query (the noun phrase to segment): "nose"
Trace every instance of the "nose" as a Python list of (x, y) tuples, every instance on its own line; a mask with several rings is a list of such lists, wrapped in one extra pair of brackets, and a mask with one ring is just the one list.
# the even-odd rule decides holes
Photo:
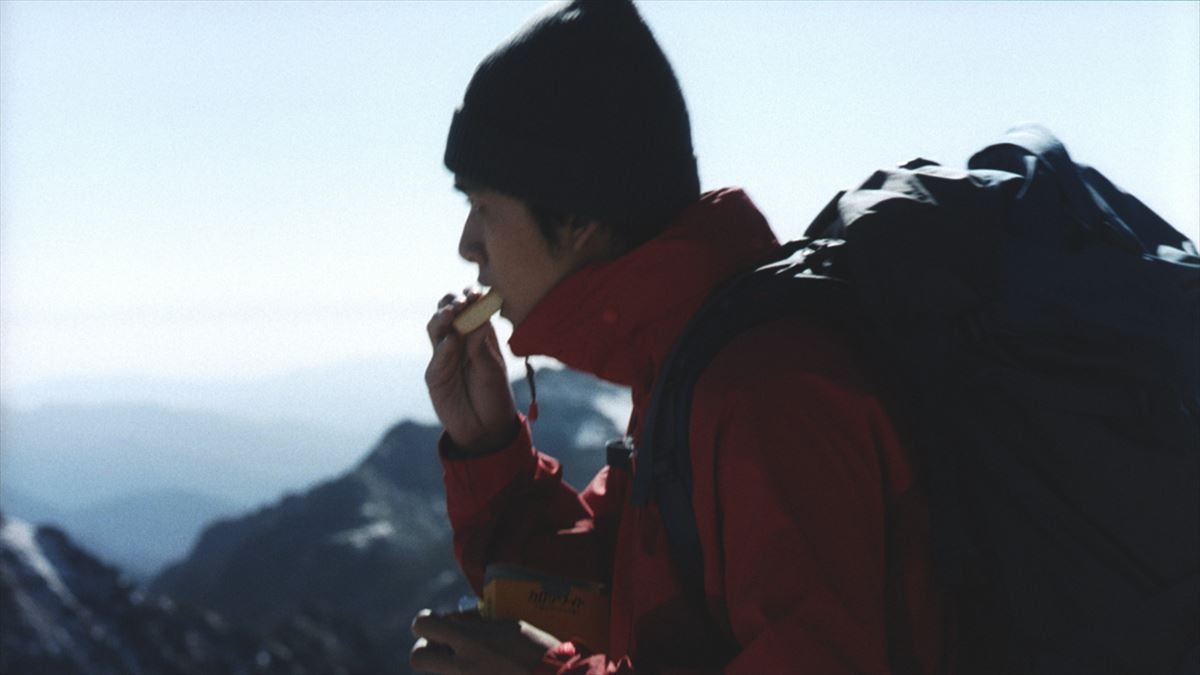
[(458, 246), (458, 251), (461, 257), (469, 262), (480, 265), (484, 263), (485, 255), (479, 227), (472, 216), (468, 215), (464, 222)]

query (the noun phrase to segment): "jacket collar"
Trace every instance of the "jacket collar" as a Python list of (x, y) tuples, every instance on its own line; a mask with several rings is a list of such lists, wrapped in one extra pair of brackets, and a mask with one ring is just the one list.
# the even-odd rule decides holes
[(553, 357), (569, 367), (647, 393), (672, 344), (694, 314), (716, 287), (737, 273), (758, 263), (779, 245), (764, 218), (742, 189), (726, 189), (710, 192), (686, 209), (663, 234), (620, 258), (583, 267), (560, 282), (536, 306), (512, 334), (509, 345), (516, 356), (543, 355)]

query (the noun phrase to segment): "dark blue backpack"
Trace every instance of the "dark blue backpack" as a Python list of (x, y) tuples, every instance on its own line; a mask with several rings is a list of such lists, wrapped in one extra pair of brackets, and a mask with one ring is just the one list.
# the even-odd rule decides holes
[[(804, 239), (784, 246), (781, 257), (718, 290), (679, 338), (657, 383), (638, 449), (633, 501), (658, 504), (671, 544), (673, 560), (700, 613), (704, 611), (702, 559), (692, 506), (692, 478), (687, 436), (692, 389), (701, 371), (729, 340), (754, 325), (794, 313), (837, 327), (891, 387), (891, 409), (919, 463), (931, 503), (935, 570), (956, 606), (959, 640), (953, 647), (958, 671), (969, 673), (1200, 673), (1200, 260), (1194, 245), (1134, 197), (1119, 190), (1094, 169), (1073, 163), (1058, 139), (1040, 127), (1026, 126), (973, 156), (964, 172), (921, 160), (873, 174), (860, 188), (838, 195), (810, 226)], [(728, 659), (737, 646), (717, 651)]]

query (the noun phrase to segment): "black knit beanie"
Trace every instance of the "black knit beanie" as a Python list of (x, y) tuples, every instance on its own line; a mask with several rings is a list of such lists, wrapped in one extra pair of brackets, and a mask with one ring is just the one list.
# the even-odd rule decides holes
[(700, 195), (687, 110), (671, 66), (630, 0), (576, 0), (548, 7), (479, 64), (451, 124), (444, 160), (454, 174), (553, 211), (595, 218), (634, 231), (621, 233), (636, 241), (648, 238)]

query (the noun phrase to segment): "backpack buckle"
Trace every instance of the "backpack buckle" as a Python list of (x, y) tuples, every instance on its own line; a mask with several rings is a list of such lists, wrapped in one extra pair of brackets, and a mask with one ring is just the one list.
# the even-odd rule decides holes
[(632, 459), (637, 452), (630, 437), (626, 436), (621, 438), (609, 441), (606, 445), (606, 462), (608, 466), (614, 469), (620, 469), (629, 470), (632, 465)]

